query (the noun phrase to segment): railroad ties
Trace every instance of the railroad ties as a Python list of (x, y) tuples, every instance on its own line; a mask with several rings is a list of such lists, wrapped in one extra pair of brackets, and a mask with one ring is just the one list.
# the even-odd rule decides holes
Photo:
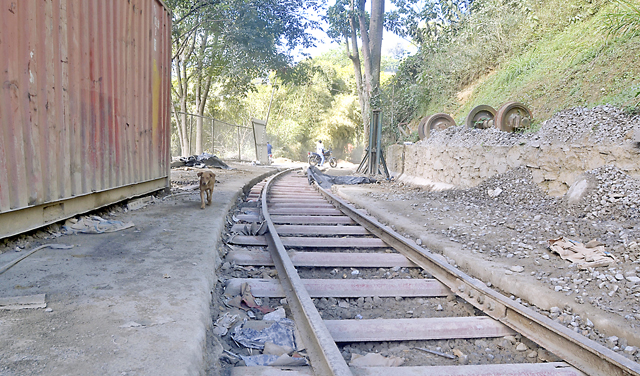
[[(309, 185), (306, 176), (296, 172), (280, 174), (266, 185), (262, 183), (251, 190), (246, 200), (260, 202), (255, 207), (245, 206), (230, 231), (235, 234), (227, 241), (232, 244), (249, 248), (268, 247), (270, 253), (251, 250), (232, 250), (225, 259), (234, 265), (275, 267), (279, 279), (239, 278), (227, 280), (225, 295), (240, 295), (243, 284), (249, 284), (254, 298), (286, 298), (312, 367), (235, 367), (230, 371), (232, 375), (395, 375), (547, 375), (564, 376), (585, 374), (563, 362), (494, 364), (470, 364), (449, 354), (427, 349), (436, 358), (443, 356), (451, 359), (444, 365), (415, 365), (415, 356), (412, 364), (398, 367), (350, 367), (344, 357), (345, 346), (366, 343), (394, 343), (416, 353), (416, 343), (428, 345), (429, 341), (462, 339), (471, 341), (517, 335), (515, 331), (503, 323), (477, 310), (480, 299), (476, 299), (473, 306), (459, 297), (464, 289), (452, 288), (450, 282), (442, 283), (426, 271), (413, 273), (411, 279), (396, 273), (386, 278), (367, 278), (368, 273), (364, 272), (357, 278), (346, 275), (348, 271), (377, 271), (381, 268), (421, 270), (419, 266), (390, 246), (394, 242), (377, 236), (360, 224), (361, 220), (347, 216), (314, 187)], [(384, 298), (397, 300), (412, 299), (447, 301), (455, 300), (470, 307), (465, 315), (422, 317), (389, 318), (368, 316)], [(344, 298), (369, 302), (361, 317), (342, 319), (318, 307), (318, 303)], [(329, 272), (334, 278), (316, 278)], [(255, 225), (263, 221), (266, 225)]]

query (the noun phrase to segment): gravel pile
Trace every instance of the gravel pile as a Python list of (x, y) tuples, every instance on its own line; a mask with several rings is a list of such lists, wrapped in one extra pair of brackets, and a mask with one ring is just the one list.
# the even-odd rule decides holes
[(500, 131), (494, 128), (484, 130), (474, 129), (469, 129), (463, 126), (451, 127), (441, 131), (432, 130), (430, 138), (420, 141), (420, 145), (441, 145), (459, 147), (468, 147), (480, 145), (489, 146), (510, 146), (524, 144), (578, 143), (603, 144), (621, 144), (630, 139), (633, 133), (634, 127), (640, 127), (640, 116), (630, 116), (621, 109), (608, 105), (591, 108), (584, 108), (580, 107), (564, 110), (557, 113), (550, 119), (546, 120), (538, 131), (533, 133), (509, 133)]
[(568, 208), (573, 214), (579, 216), (584, 215), (589, 219), (615, 220), (619, 221), (636, 220), (640, 217), (640, 181), (631, 177), (616, 167), (612, 166), (603, 166), (596, 169), (586, 172), (585, 175), (594, 181), (596, 186), (588, 192), (586, 197), (579, 203)]
[(448, 191), (445, 194), (463, 202), (470, 201), (477, 203), (487, 203), (487, 201), (520, 209), (539, 211), (544, 212), (554, 210), (557, 206), (558, 199), (545, 194), (533, 181), (531, 172), (525, 167), (520, 167), (489, 178), (477, 186), (469, 189)]
[(540, 130), (534, 134), (541, 143), (576, 143), (585, 142), (596, 144), (621, 144), (630, 137), (635, 126), (640, 126), (640, 116), (631, 117), (621, 109), (608, 105), (591, 108), (584, 108), (580, 107), (564, 110), (557, 113), (550, 119), (544, 122)]
[(519, 133), (513, 133), (503, 132), (494, 128), (490, 128), (485, 130), (470, 128), (463, 126), (454, 126), (440, 131), (436, 130), (431, 130), (431, 136), (427, 139), (417, 142), (422, 145), (440, 145), (457, 147), (488, 146), (511, 146), (519, 144), (526, 141), (527, 134)]

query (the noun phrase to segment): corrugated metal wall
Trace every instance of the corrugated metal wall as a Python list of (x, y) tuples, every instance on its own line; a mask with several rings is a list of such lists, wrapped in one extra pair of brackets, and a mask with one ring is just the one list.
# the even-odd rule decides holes
[(171, 15), (160, 0), (0, 0), (0, 214), (21, 209), (163, 178), (168, 177), (170, 125), (169, 110), (170, 97)]

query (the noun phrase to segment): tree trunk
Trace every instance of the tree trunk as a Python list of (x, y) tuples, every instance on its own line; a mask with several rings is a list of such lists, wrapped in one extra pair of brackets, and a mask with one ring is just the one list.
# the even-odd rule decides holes
[[(177, 86), (176, 91), (180, 106), (180, 111), (183, 113), (175, 117), (180, 119), (177, 125), (180, 129), (179, 135), (180, 151), (181, 156), (189, 156), (191, 151), (189, 142), (190, 136), (187, 127), (187, 98), (190, 76), (188, 75), (187, 62), (193, 52), (195, 44), (195, 39), (193, 39), (188, 49), (184, 50), (174, 58), (178, 59), (175, 63), (176, 68)], [(189, 43), (187, 40), (185, 43)]]
[(364, 134), (364, 144), (366, 145), (368, 138), (369, 108), (369, 103), (368, 96), (366, 92), (362, 74), (361, 63), (359, 52), (357, 36), (357, 28), (354, 13), (354, 0), (351, 0), (350, 6), (351, 6), (349, 19), (350, 29), (351, 51), (349, 47), (349, 36), (345, 36), (348, 56), (353, 63), (356, 82), (358, 93), (358, 97), (361, 110), (361, 115)]
[(198, 155), (202, 154), (203, 150), (203, 142), (204, 144), (203, 135), (203, 119), (210, 90), (212, 81), (212, 76), (209, 75), (205, 78), (204, 83), (200, 80), (197, 91), (196, 102), (197, 113), (196, 128), (196, 154)]
[(181, 111), (180, 118), (181, 120), (179, 125), (181, 128), (180, 136), (181, 156), (185, 157), (189, 155), (189, 146), (188, 142), (189, 136), (187, 132), (187, 114), (186, 116), (187, 108), (187, 91), (188, 85), (186, 77), (186, 68), (182, 68), (185, 66), (184, 61), (179, 61), (178, 66), (178, 85), (179, 89), (180, 111)]
[(365, 6), (366, 0), (358, 0), (358, 17), (361, 37), (362, 43), (361, 50), (362, 48), (363, 59), (365, 74), (364, 85), (366, 93), (370, 96), (371, 90), (371, 66), (372, 68), (369, 34), (369, 29), (366, 20), (365, 13)]
[(379, 91), (380, 84), (381, 56), (381, 47), (383, 35), (384, 13), (384, 0), (372, 0), (370, 24), (370, 44), (371, 68), (371, 93), (377, 95)]
[(207, 31), (202, 35), (198, 53), (196, 54), (197, 64), (197, 68), (196, 72), (197, 76), (195, 102), (197, 115), (196, 120), (196, 135), (195, 154), (198, 155), (202, 154), (203, 150), (203, 118), (206, 107), (207, 100), (211, 84), (211, 75), (207, 73), (204, 64), (205, 55), (209, 41), (209, 32)]

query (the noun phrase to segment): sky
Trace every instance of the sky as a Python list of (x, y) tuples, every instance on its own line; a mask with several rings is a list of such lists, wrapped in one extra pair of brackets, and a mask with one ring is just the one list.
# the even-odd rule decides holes
[[(301, 50), (313, 57), (317, 56), (331, 49), (337, 48), (340, 46), (329, 38), (323, 30), (313, 30), (312, 34), (317, 38), (316, 47), (311, 48)], [(412, 54), (417, 48), (408, 41), (386, 30), (383, 32), (382, 54), (387, 54), (399, 44), (406, 50)], [(391, 4), (390, 0), (385, 0), (385, 11), (393, 10), (395, 7)], [(314, 18), (320, 21), (323, 29), (327, 27), (326, 23), (322, 22), (320, 15), (316, 15)], [(370, 2), (367, 2), (367, 9), (370, 9)], [(333, 5), (334, 1), (330, 1), (328, 5)]]

